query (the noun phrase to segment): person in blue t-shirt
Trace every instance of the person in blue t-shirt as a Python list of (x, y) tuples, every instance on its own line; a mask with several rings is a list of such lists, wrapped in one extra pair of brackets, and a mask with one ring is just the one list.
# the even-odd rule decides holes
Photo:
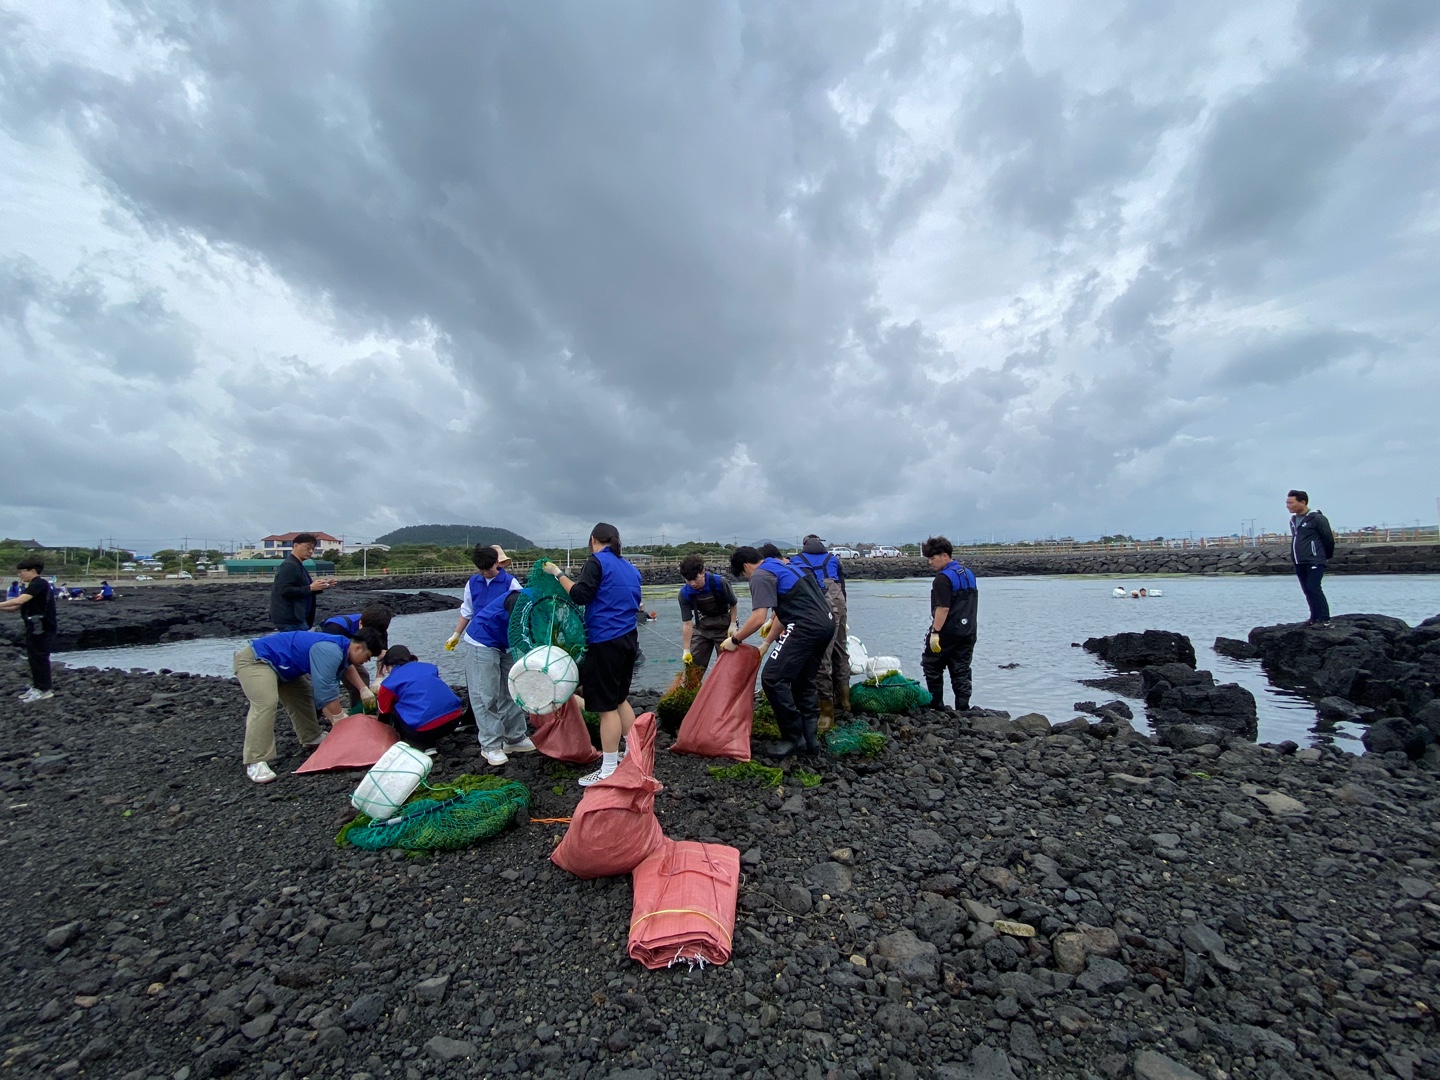
[(283, 702), (302, 748), (314, 749), (324, 737), (316, 720), (317, 708), (333, 723), (345, 714), (340, 697), (341, 680), (348, 665), (362, 665), (385, 650), (379, 630), (363, 627), (352, 638), (309, 631), (283, 631), (259, 638), (235, 653), (233, 669), (250, 704), (246, 720), (243, 759), (248, 778), (261, 785), (278, 779), (268, 762), (276, 756), (275, 718), (279, 705)]
[(943, 708), (943, 679), (948, 669), (956, 701), (955, 710), (963, 711), (969, 708), (972, 691), (972, 662), (977, 632), (978, 592), (975, 575), (952, 558), (953, 547), (944, 536), (927, 538), (922, 544), (922, 553), (937, 573), (932, 585), (930, 604), (932, 619), (927, 629), (926, 644), (921, 660), (922, 671), (936, 709)]
[(580, 786), (589, 786), (610, 776), (619, 764), (621, 739), (628, 734), (635, 718), (628, 696), (638, 653), (636, 614), (642, 603), (641, 575), (634, 565), (622, 557), (620, 536), (615, 526), (601, 522), (592, 529), (589, 541), (591, 553), (575, 582), (549, 561), (542, 568), (557, 578), (573, 602), (585, 608), (587, 648), (578, 673), (586, 706), (600, 714), (602, 767), (579, 779)]

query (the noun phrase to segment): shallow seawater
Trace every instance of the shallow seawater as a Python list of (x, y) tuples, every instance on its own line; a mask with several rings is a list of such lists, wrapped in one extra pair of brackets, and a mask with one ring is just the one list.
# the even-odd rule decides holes
[[(1111, 674), (1094, 656), (1073, 645), (1093, 636), (1148, 629), (1175, 630), (1192, 638), (1200, 667), (1210, 669), (1220, 682), (1239, 682), (1256, 694), (1262, 742), (1290, 739), (1303, 743), (1335, 738), (1358, 752), (1358, 726), (1320, 724), (1313, 708), (1296, 694), (1270, 686), (1257, 662), (1239, 662), (1216, 655), (1211, 647), (1216, 636), (1244, 638), (1253, 626), (1303, 619), (1307, 610), (1294, 577), (1155, 577), (1131, 579), (1058, 577), (982, 578), (978, 639), (974, 661), (974, 704), (1006, 709), (1015, 715), (1036, 710), (1056, 721), (1071, 717), (1076, 700), (1109, 701), (1113, 695), (1082, 685), (1078, 680)], [(850, 632), (861, 639), (871, 655), (898, 655), (906, 675), (918, 678), (930, 583), (928, 579), (857, 581), (848, 586)], [(1338, 575), (1324, 581), (1333, 613), (1366, 612), (1387, 614), (1414, 624), (1440, 611), (1440, 575)], [(75, 666), (180, 670), (209, 675), (230, 676), (232, 655), (248, 638), (203, 640), (62, 654), (56, 660)], [(659, 617), (638, 630), (644, 659), (636, 672), (635, 686), (657, 688), (667, 684), (680, 667), (680, 623), (674, 588), (646, 588), (644, 602)], [(443, 651), (443, 643), (456, 624), (458, 612), (447, 611), (397, 617), (391, 627), (391, 642), (405, 644), (456, 683), (464, 682), (458, 655)], [(1134, 600), (1110, 595), (1115, 585), (1161, 587), (1163, 596)], [(743, 586), (738, 589), (742, 620), (750, 607)], [(1138, 719), (1144, 716), (1141, 702), (1130, 701)]]

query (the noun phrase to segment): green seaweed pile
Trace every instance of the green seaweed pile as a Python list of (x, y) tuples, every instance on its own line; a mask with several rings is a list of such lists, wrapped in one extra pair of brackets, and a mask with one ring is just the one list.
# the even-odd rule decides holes
[(719, 779), (730, 780), (754, 780), (766, 787), (778, 787), (784, 778), (782, 768), (766, 766), (754, 761), (750, 761), (723, 766), (711, 766), (708, 770), (709, 774)]

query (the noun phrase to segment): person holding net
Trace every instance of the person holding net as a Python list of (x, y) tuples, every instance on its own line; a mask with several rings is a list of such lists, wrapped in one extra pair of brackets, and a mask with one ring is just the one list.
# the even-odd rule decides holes
[(692, 553), (682, 560), (679, 568), (684, 584), (679, 591), (678, 600), (682, 622), (681, 639), (684, 665), (693, 666), (703, 673), (707, 669), (712, 655), (736, 624), (738, 605), (733, 588), (719, 575), (706, 570), (703, 557)]
[(506, 765), (510, 753), (532, 752), (537, 748), (528, 736), (526, 716), (511, 696), (507, 676), (512, 661), (509, 649), (509, 618), (522, 585), (500, 566), (500, 556), (495, 546), (476, 544), (471, 557), (479, 572), (468, 581), (455, 631), (445, 643), (447, 652), (462, 647), (467, 688), (477, 727), (479, 744), (486, 762), (495, 767)]
[(601, 522), (593, 528), (589, 540), (591, 554), (582, 567), (578, 580), (573, 581), (552, 562), (546, 562), (542, 569), (556, 578), (574, 603), (584, 607), (587, 648), (579, 670), (580, 682), (588, 708), (600, 714), (602, 761), (600, 768), (580, 778), (579, 784), (586, 787), (609, 777), (619, 765), (621, 739), (628, 735), (636, 717), (627, 698), (639, 649), (636, 615), (642, 601), (640, 571), (622, 556), (619, 532), (613, 525)]

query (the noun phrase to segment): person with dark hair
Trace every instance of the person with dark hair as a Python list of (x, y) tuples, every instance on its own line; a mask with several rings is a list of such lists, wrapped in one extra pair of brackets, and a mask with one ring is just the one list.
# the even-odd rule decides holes
[(835, 631), (831, 646), (826, 652), (817, 675), (817, 688), (820, 712), (819, 730), (823, 732), (834, 726), (836, 704), (844, 711), (849, 712), (850, 670), (848, 647), (848, 607), (844, 576), (839, 559), (829, 552), (824, 542), (814, 533), (803, 538), (801, 551), (789, 560), (789, 565), (809, 574), (813, 577), (830, 606), (835, 619)]
[(102, 580), (100, 590), (90, 598), (95, 601), (104, 601), (113, 600), (115, 595), (113, 588), (107, 580)]
[(305, 560), (312, 559), (318, 539), (311, 533), (303, 532), (296, 535), (273, 580), (270, 601), (270, 617), (277, 631), (308, 631), (315, 622), (316, 595), (335, 585), (334, 579), (314, 580), (304, 565)]
[(389, 648), (376, 663), (379, 679), (376, 686), (379, 718), (393, 727), (405, 742), (422, 750), (433, 750), (440, 738), (454, 730), (465, 712), (464, 704), (442, 679), (435, 664), (420, 662), (403, 644)]
[(20, 583), (17, 579), (12, 579), (7, 591), (6, 599), (13, 599), (17, 597), (21, 594), (22, 590)]
[[(381, 602), (367, 605), (361, 612), (328, 616), (320, 623), (319, 632), (353, 637), (360, 628), (369, 627), (380, 631), (384, 644), (388, 645), (388, 629), (394, 616), (393, 609)], [(345, 680), (349, 703), (352, 707), (362, 702), (368, 705), (375, 703), (375, 694), (371, 691), (368, 668), (352, 665), (346, 669)]]
[(719, 575), (706, 570), (703, 557), (692, 553), (681, 560), (679, 571), (684, 583), (679, 591), (678, 600), (682, 622), (681, 632), (682, 660), (685, 665), (694, 665), (703, 673), (708, 667), (712, 654), (736, 624), (738, 603), (732, 586)]
[(20, 560), (17, 565), (18, 578), (24, 587), (17, 596), (0, 601), (0, 611), (20, 611), (24, 624), (24, 644), (32, 680), (32, 688), (18, 697), (25, 703), (53, 698), (53, 689), (50, 658), (57, 630), (57, 624), (54, 589), (42, 574), (44, 564), (41, 558), (32, 556)]
[(771, 542), (767, 542), (758, 549), (762, 559), (767, 558), (773, 558), (779, 560), (788, 564), (789, 560), (786, 558), (775, 544)]
[(511, 753), (533, 752), (536, 748), (527, 733), (527, 717), (511, 696), (507, 676), (513, 660), (509, 651), (509, 616), (522, 585), (500, 565), (500, 554), (494, 546), (476, 544), (471, 557), (478, 571), (468, 582), (454, 633), (444, 644), (449, 652), (461, 646), (469, 700), (474, 714), (483, 758), (494, 768), (505, 765)]
[(972, 692), (972, 662), (977, 632), (978, 592), (975, 574), (953, 559), (953, 548), (945, 536), (929, 537), (922, 543), (921, 551), (937, 574), (932, 584), (930, 603), (932, 619), (926, 633), (926, 645), (921, 658), (922, 672), (936, 709), (943, 708), (944, 673), (948, 670), (956, 701), (955, 708), (960, 711), (968, 709)]
[(262, 785), (278, 778), (268, 762), (277, 755), (274, 730), (277, 708), (283, 703), (302, 748), (314, 749), (324, 737), (316, 721), (317, 708), (332, 724), (343, 716), (339, 690), (346, 665), (362, 665), (385, 651), (380, 631), (362, 627), (352, 638), (309, 631), (280, 632), (257, 639), (234, 654), (233, 669), (250, 704), (246, 722), (242, 761), (249, 779)]
[(601, 522), (592, 529), (589, 540), (590, 553), (575, 582), (548, 560), (542, 569), (556, 577), (573, 602), (585, 608), (587, 648), (579, 670), (580, 682), (588, 708), (599, 713), (602, 760), (600, 768), (580, 778), (579, 784), (586, 787), (609, 777), (619, 764), (621, 739), (627, 736), (636, 718), (628, 698), (639, 647), (636, 614), (642, 600), (640, 572), (621, 553), (620, 535), (613, 525)]
[(1285, 505), (1291, 516), (1289, 522), (1292, 535), (1292, 561), (1309, 609), (1309, 623), (1328, 624), (1330, 617), (1328, 601), (1323, 592), (1321, 584), (1329, 558), (1333, 556), (1335, 545), (1334, 533), (1326, 517), (1319, 510), (1310, 510), (1308, 492), (1298, 489), (1288, 491)]
[(766, 750), (770, 757), (783, 758), (795, 754), (817, 754), (820, 749), (818, 734), (819, 710), (816, 683), (817, 672), (834, 636), (834, 615), (813, 577), (772, 556), (764, 556), (752, 546), (737, 547), (730, 556), (731, 573), (748, 581), (752, 607), (748, 619), (727, 637), (721, 648), (731, 652), (754, 632), (769, 625), (765, 643), (769, 649), (761, 676), (761, 686), (775, 713), (782, 738)]

